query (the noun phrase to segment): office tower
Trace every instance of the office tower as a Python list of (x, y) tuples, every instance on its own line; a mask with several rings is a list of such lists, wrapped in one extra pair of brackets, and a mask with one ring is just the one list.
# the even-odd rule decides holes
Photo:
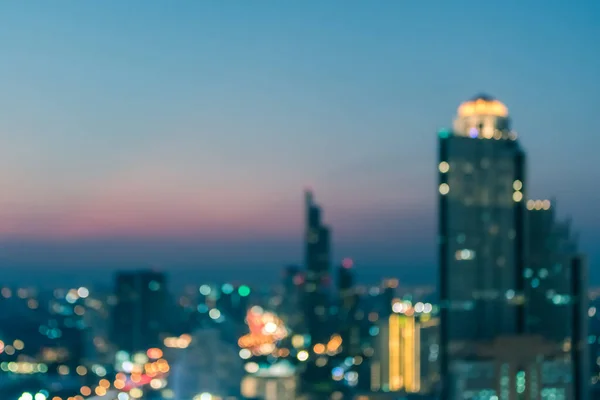
[(460, 105), (453, 130), (439, 131), (439, 253), (441, 312), (441, 333), (440, 348), (443, 397), (448, 399), (449, 387), (454, 381), (450, 375), (463, 357), (468, 357), (475, 344), (482, 341), (491, 341), (499, 336), (515, 334), (523, 331), (522, 289), (522, 273), (525, 256), (524, 229), (525, 209), (523, 201), (526, 189), (525, 172), (525, 156), (510, 125), (510, 119), (505, 105), (489, 96), (481, 95)]
[[(315, 345), (328, 343), (333, 329), (329, 316), (330, 312), (331, 279), (330, 274), (330, 231), (322, 222), (321, 208), (315, 203), (312, 191), (305, 191), (305, 198), (305, 230), (305, 278), (303, 286), (303, 300), (304, 322), (307, 334), (305, 344)], [(313, 357), (303, 364), (299, 386), (299, 393), (308, 398), (327, 398), (332, 388), (331, 371), (316, 364), (317, 357)]]
[(587, 400), (590, 396), (590, 364), (588, 338), (589, 328), (589, 324), (588, 317), (589, 309), (587, 260), (585, 256), (578, 254), (572, 257), (570, 262), (571, 278), (571, 292), (572, 302), (571, 306), (572, 310), (572, 335), (571, 354), (574, 382), (574, 394), (573, 398), (576, 400)]
[(305, 320), (309, 334), (313, 343), (324, 342), (329, 338), (328, 320), (330, 288), (330, 233), (328, 227), (322, 224), (321, 208), (315, 202), (311, 191), (305, 191), (306, 221), (305, 244), (305, 255), (306, 271), (304, 289), (304, 300)]
[(528, 263), (524, 271), (526, 306), (526, 328), (527, 332), (541, 335), (556, 342), (561, 347), (565, 341), (570, 342), (573, 329), (573, 325), (570, 321), (572, 314), (572, 308), (568, 306), (572, 302), (571, 291), (571, 259), (577, 254), (577, 240), (571, 233), (569, 221), (557, 221), (553, 202), (546, 200), (528, 200), (527, 205), (528, 237)]
[(420, 344), (421, 352), (420, 356), (421, 374), (421, 393), (432, 393), (437, 392), (440, 380), (439, 361), (439, 343), (440, 321), (438, 315), (426, 314), (419, 317), (420, 329)]
[(525, 312), (526, 318), (526, 329), (528, 333), (541, 335), (569, 355), (574, 383), (572, 396), (576, 399), (587, 399), (589, 380), (587, 345), (587, 327), (588, 309), (585, 259), (577, 253), (577, 237), (571, 233), (570, 221), (557, 221), (554, 203), (549, 200), (529, 200), (527, 204), (528, 238), (528, 262), (523, 274), (525, 279), (524, 291), (526, 302)]
[(387, 278), (382, 281), (382, 288), (380, 310), (380, 316), (388, 318), (392, 313), (392, 304), (396, 296), (397, 289), (399, 284), (398, 280), (394, 278)]
[(292, 266), (285, 267), (283, 277), (283, 290), (279, 314), (287, 326), (294, 332), (304, 333), (304, 318), (302, 306), (302, 299), (304, 280), (304, 272), (297, 266)]
[(588, 328), (589, 333), (588, 350), (589, 376), (590, 374), (591, 392), (590, 397), (594, 399), (600, 398), (600, 362), (600, 342), (599, 338), (600, 330), (600, 313), (597, 312), (600, 310), (600, 293), (597, 288), (589, 290), (590, 296), (588, 314)]
[(165, 329), (166, 321), (166, 315), (167, 292), (165, 275), (159, 272), (149, 271), (136, 271), (117, 273), (115, 291), (116, 303), (113, 309), (112, 342), (118, 349), (130, 353), (145, 351), (150, 348), (161, 346), (160, 334)]
[(409, 306), (391, 315), (386, 319), (381, 319), (378, 325), (379, 331), (371, 365), (371, 391), (395, 392), (402, 391), (408, 393), (415, 393), (419, 391), (421, 382), (420, 367), (421, 352), (420, 345), (420, 325), (416, 319), (413, 307)]
[(353, 261), (348, 258), (343, 260), (338, 270), (339, 320), (340, 332), (342, 339), (343, 354), (348, 355), (358, 355), (360, 351), (361, 338), (360, 325), (356, 318), (358, 303), (358, 294), (354, 282), (354, 278), (352, 270), (353, 266)]

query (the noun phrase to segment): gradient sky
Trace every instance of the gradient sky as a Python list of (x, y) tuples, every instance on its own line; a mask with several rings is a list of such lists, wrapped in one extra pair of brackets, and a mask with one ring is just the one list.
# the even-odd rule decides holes
[(113, 268), (156, 265), (166, 268), (228, 269), (259, 268), (272, 272), (287, 262), (301, 262), (302, 189), (310, 184), (334, 232), (335, 258), (350, 256), (382, 273), (401, 276), (420, 271), (433, 281), (435, 260), (436, 186), (436, 130), (450, 125), (460, 102), (482, 91), (494, 95), (507, 105), (528, 155), (531, 197), (556, 197), (560, 215), (571, 216), (594, 266), (600, 257), (596, 242), (600, 236), (598, 152), (600, 145), (597, 123), (600, 88), (600, 1), (578, 1), (575, 7), (564, 1), (460, 1), (365, 1), (157, 1), (47, 2), (0, 2), (0, 268)]

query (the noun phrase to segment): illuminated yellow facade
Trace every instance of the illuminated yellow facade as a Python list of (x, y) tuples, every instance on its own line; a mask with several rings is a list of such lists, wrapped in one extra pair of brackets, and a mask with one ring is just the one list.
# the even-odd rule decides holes
[(477, 98), (476, 99), (464, 102), (458, 107), (458, 117), (484, 116), (508, 117), (508, 109), (503, 103), (495, 99)]
[(389, 391), (398, 391), (404, 386), (403, 377), (401, 373), (403, 364), (401, 360), (402, 352), (401, 340), (402, 336), (400, 321), (400, 317), (394, 313), (389, 320), (389, 345), (388, 343), (389, 351)]
[(415, 393), (420, 391), (420, 325), (415, 319), (414, 313), (410, 315), (396, 313), (391, 315), (381, 328), (376, 358), (373, 363), (372, 368), (372, 378), (372, 390), (383, 390), (395, 392), (402, 391), (409, 393)]

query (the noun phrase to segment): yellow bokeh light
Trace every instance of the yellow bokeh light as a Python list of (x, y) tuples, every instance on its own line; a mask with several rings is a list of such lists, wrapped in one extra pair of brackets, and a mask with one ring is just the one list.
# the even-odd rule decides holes
[(519, 191), (521, 190), (523, 186), (522, 181), (518, 180), (515, 180), (513, 183), (513, 189), (517, 191)]
[(517, 191), (513, 193), (513, 199), (515, 202), (519, 202), (523, 199), (523, 195), (522, 192)]
[(545, 200), (542, 202), (542, 206), (544, 210), (549, 210), (551, 206), (551, 202), (549, 200)]
[(448, 184), (447, 183), (443, 183), (439, 186), (439, 190), (440, 194), (445, 195), (449, 193), (450, 188)]
[(543, 202), (540, 200), (536, 200), (534, 205), (536, 210), (541, 210), (543, 206)]

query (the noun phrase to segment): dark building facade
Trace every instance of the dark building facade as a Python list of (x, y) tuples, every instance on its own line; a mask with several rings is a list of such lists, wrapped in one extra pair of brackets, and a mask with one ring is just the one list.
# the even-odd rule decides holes
[(304, 287), (305, 275), (301, 268), (295, 265), (291, 265), (284, 268), (283, 275), (283, 291), (281, 304), (279, 314), (288, 327), (294, 332), (305, 333), (305, 321), (302, 304), (302, 299)]
[(352, 356), (360, 354), (361, 340), (361, 328), (360, 323), (357, 319), (359, 296), (356, 289), (353, 272), (353, 261), (346, 258), (338, 268), (338, 292), (339, 298), (338, 310), (340, 333), (342, 338), (343, 354)]
[(111, 338), (114, 345), (119, 349), (132, 353), (146, 350), (153, 347), (160, 347), (161, 343), (160, 333), (166, 330), (168, 324), (166, 316), (167, 298), (166, 278), (163, 273), (151, 271), (136, 271), (132, 272), (121, 272), (116, 275), (115, 290), (116, 303), (113, 309), (112, 318), (112, 331)]
[(525, 284), (526, 328), (528, 333), (541, 335), (558, 348), (568, 353), (573, 376), (573, 399), (586, 399), (589, 391), (588, 325), (587, 271), (585, 258), (577, 253), (577, 238), (572, 232), (570, 221), (557, 221), (554, 203), (549, 200), (528, 200), (527, 205), (528, 213), (528, 262), (524, 272)]
[(528, 332), (541, 335), (560, 344), (571, 339), (573, 328), (571, 321), (572, 311), (571, 259), (576, 255), (577, 243), (570, 231), (570, 223), (556, 220), (555, 209), (549, 200), (529, 200), (527, 204), (528, 234), (528, 263), (524, 271), (526, 304), (526, 328)]
[(306, 220), (305, 247), (305, 261), (306, 267), (303, 298), (306, 327), (313, 343), (324, 342), (329, 338), (328, 322), (331, 292), (330, 257), (330, 229), (322, 223), (321, 209), (314, 201), (313, 193), (308, 190), (305, 194)]
[[(585, 259), (577, 254), (577, 242), (568, 222), (558, 221), (550, 200), (526, 200), (525, 156), (511, 127), (507, 107), (489, 96), (478, 96), (459, 107), (453, 130), (439, 132), (439, 234), (441, 318), (440, 333), (440, 367), (443, 399), (499, 398), (508, 400), (526, 398), (587, 399), (589, 388), (589, 358), (587, 342), (587, 295)], [(528, 373), (534, 381), (524, 379)], [(521, 359), (526, 352), (528, 359)]]
[(453, 365), (467, 355), (476, 343), (495, 340), (498, 336), (518, 334), (523, 331), (524, 317), (522, 302), (523, 277), (522, 272), (525, 260), (525, 156), (511, 128), (507, 108), (500, 102), (488, 96), (478, 96), (459, 107), (453, 130), (444, 130), (439, 133), (439, 249), (441, 313), (440, 367), (445, 390), (452, 382)]

